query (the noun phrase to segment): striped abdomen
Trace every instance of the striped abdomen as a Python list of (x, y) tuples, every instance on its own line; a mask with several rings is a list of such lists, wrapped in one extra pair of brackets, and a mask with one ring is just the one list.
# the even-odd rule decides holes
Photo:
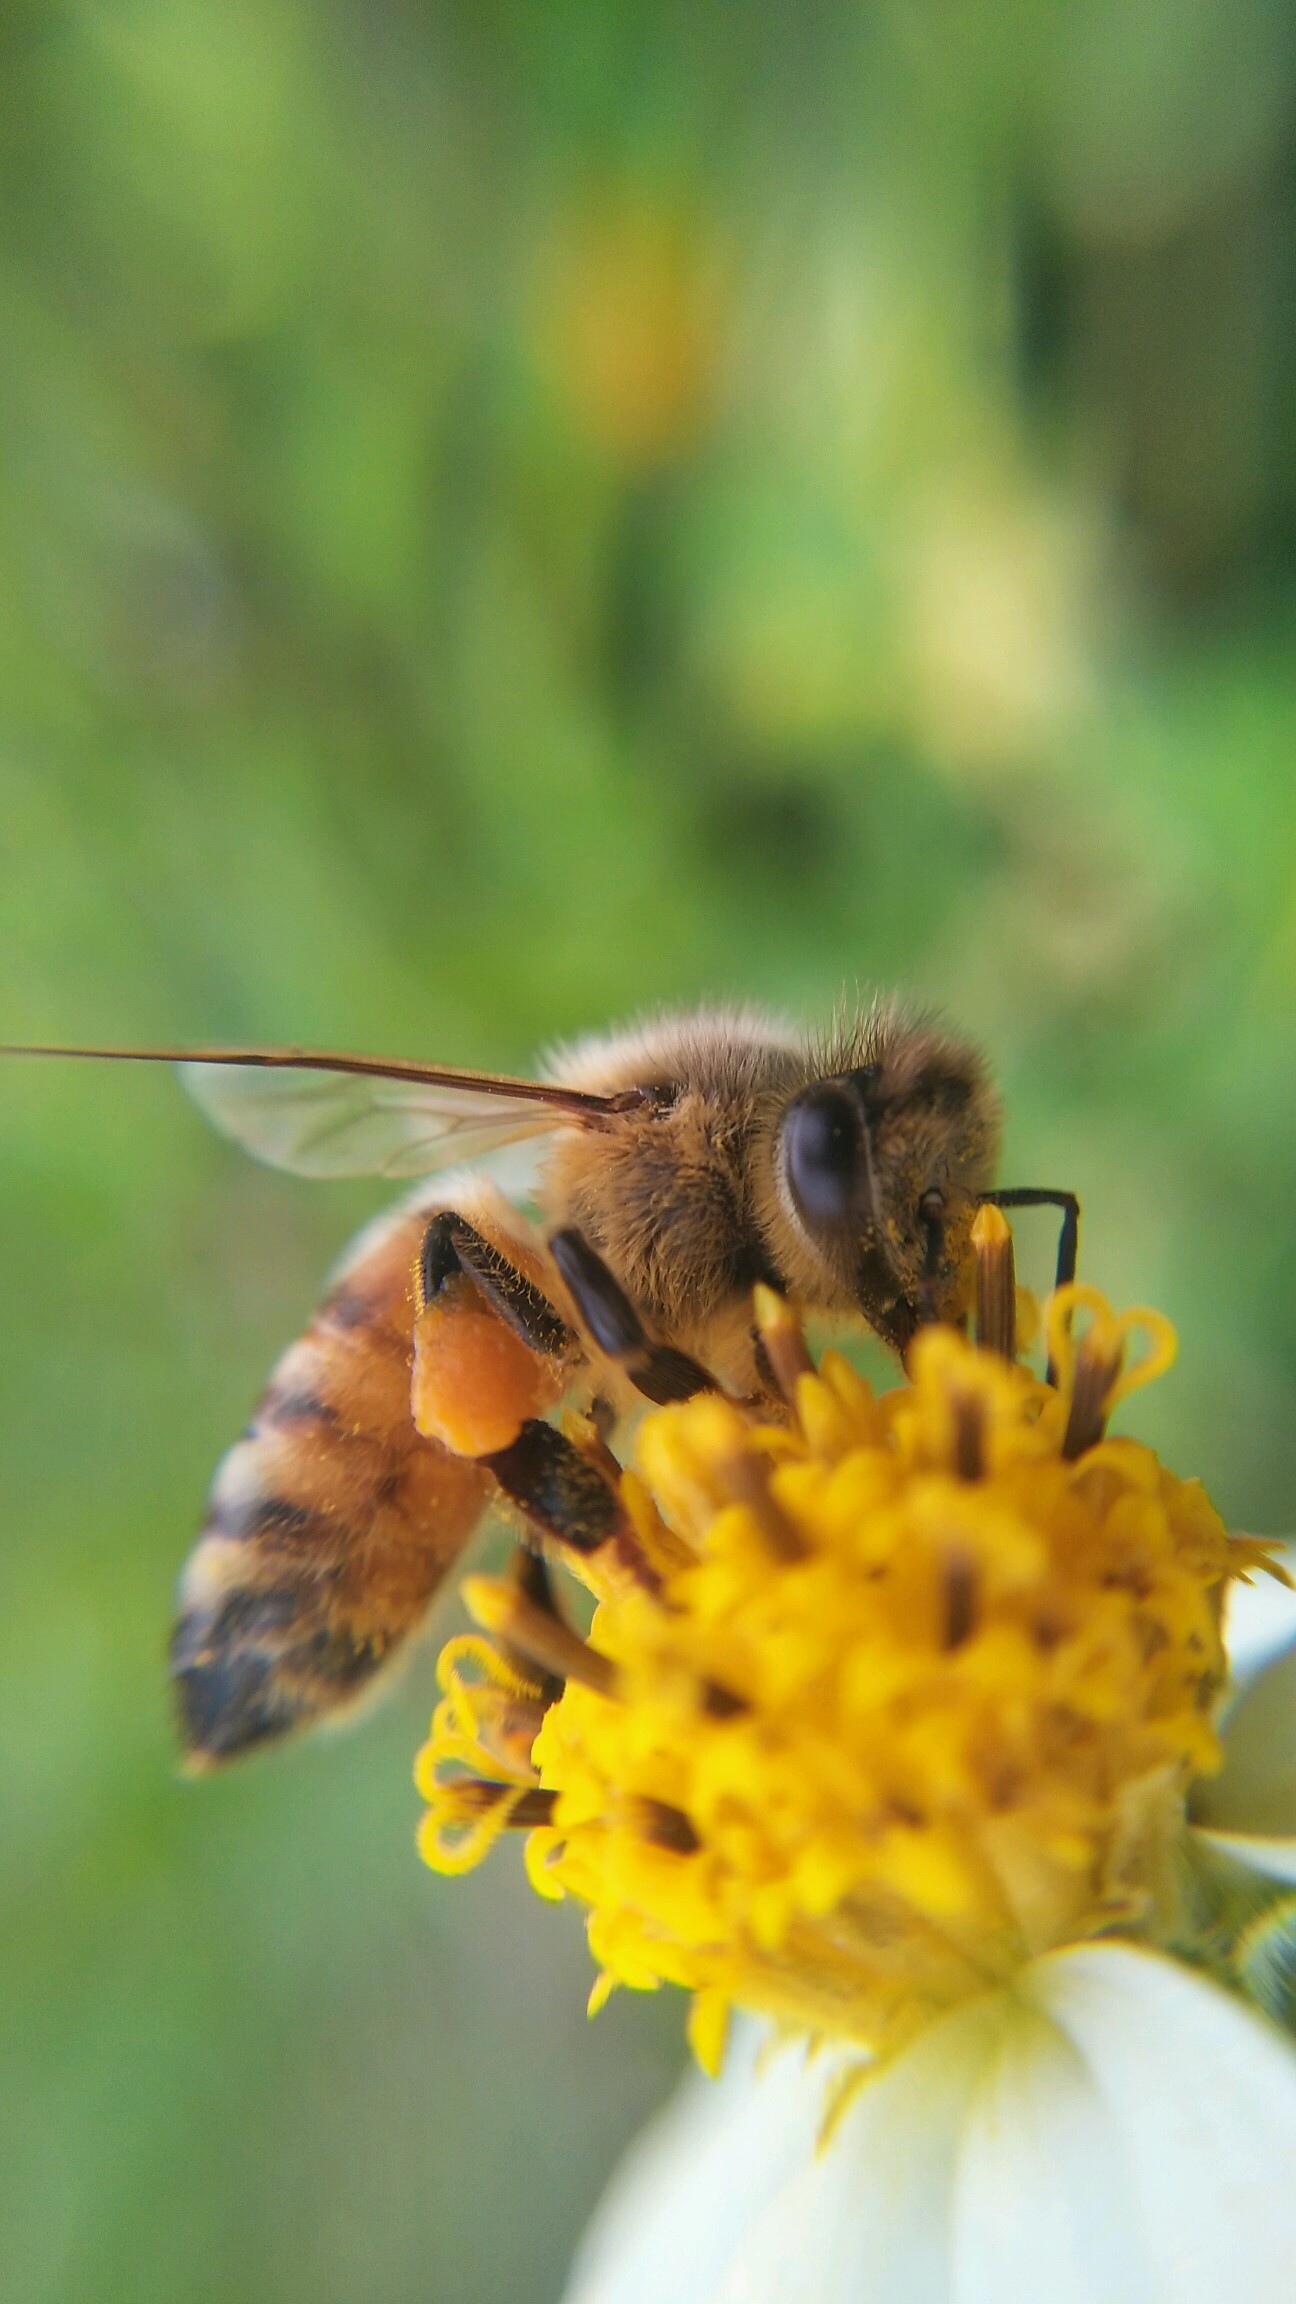
[(399, 1214), (363, 1238), (306, 1333), (280, 1358), (245, 1436), (228, 1453), (218, 1470), (203, 1531), (182, 1575), (170, 1658), (185, 1752), (194, 1766), (213, 1765), (356, 1699), (427, 1611), (434, 1592), (469, 1537), (493, 1484), (484, 1468), (417, 1435), (409, 1412), (415, 1266), (429, 1216), (421, 1210)]

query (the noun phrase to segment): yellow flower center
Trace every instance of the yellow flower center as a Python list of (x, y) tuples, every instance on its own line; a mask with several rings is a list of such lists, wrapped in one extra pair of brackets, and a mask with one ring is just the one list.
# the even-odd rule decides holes
[[(1114, 1928), (1153, 1932), (1173, 1926), (1174, 1856), (1189, 1778), (1219, 1765), (1212, 1713), (1225, 1671), (1219, 1623), (1226, 1581), (1264, 1562), (1261, 1545), (1229, 1537), (1198, 1483), (1176, 1480), (1146, 1447), (1101, 1435), (1113, 1399), (1168, 1364), (1174, 1338), (1155, 1314), (1116, 1316), (1090, 1291), (1071, 1288), (1050, 1305), (1051, 1384), (947, 1328), (920, 1333), (904, 1387), (878, 1398), (838, 1355), (794, 1379), (790, 1421), (760, 1422), (713, 1393), (649, 1415), (624, 1489), (650, 1576), (606, 1572), (587, 1644), (514, 1584), (470, 1584), (469, 1606), (512, 1650), (469, 1635), (442, 1655), (443, 1701), (418, 1773), (429, 1807), (420, 1844), (432, 1865), (456, 1870), (478, 1860), (505, 1824), (531, 1822), (527, 1868), (537, 1890), (586, 1904), (598, 2004), (614, 1986), (691, 1988), (695, 2047), (714, 2063), (731, 2002), (885, 2052), (930, 2017), (1052, 1946)], [(1141, 1365), (1123, 1368), (1134, 1329), (1150, 1339)]]

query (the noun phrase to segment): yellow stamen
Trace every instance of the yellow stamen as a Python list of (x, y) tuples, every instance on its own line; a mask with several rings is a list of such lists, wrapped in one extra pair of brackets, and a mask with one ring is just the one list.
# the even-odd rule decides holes
[(798, 1380), (804, 1375), (813, 1374), (813, 1362), (807, 1349), (801, 1325), (786, 1300), (766, 1284), (758, 1283), (752, 1293), (757, 1330), (776, 1380), (785, 1400), (794, 1405)]
[(558, 1679), (580, 1681), (606, 1695), (616, 1679), (610, 1663), (557, 1616), (504, 1579), (473, 1577), (465, 1580), (462, 1593), (466, 1607), (481, 1625)]
[[(1159, 1312), (1139, 1306), (1116, 1316), (1099, 1292), (1075, 1282), (1055, 1292), (1046, 1312), (1046, 1338), (1058, 1389), (1070, 1406), (1062, 1453), (1072, 1461), (1100, 1438), (1110, 1415), (1120, 1400), (1167, 1371), (1177, 1355), (1177, 1340), (1172, 1326)], [(1124, 1365), (1130, 1339), (1141, 1332), (1148, 1341), (1144, 1354), (1131, 1366)], [(1077, 1341), (1074, 1326), (1078, 1310), (1087, 1310), (1091, 1317), (1083, 1337)]]
[(1016, 1297), (1014, 1249), (1012, 1231), (1001, 1209), (988, 1201), (980, 1209), (972, 1227), (972, 1242), (976, 1259), (976, 1332), (978, 1343), (1013, 1363), (1016, 1358)]

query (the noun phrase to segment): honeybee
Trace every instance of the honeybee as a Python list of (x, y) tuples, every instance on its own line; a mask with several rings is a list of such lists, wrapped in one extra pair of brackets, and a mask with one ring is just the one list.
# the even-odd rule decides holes
[[(556, 1054), (540, 1081), (302, 1050), (41, 1049), (3, 1052), (180, 1062), (186, 1086), (215, 1125), (265, 1162), (303, 1176), (419, 1178), (414, 1194), (367, 1228), (347, 1251), (313, 1320), (277, 1363), (247, 1429), (219, 1464), (200, 1536), (181, 1577), (169, 1658), (181, 1738), (189, 1765), (207, 1769), (356, 1702), (408, 1643), (490, 1502), (502, 1495), (525, 1515), (531, 1539), (591, 1549), (612, 1537), (620, 1505), (596, 1454), (635, 1408), (716, 1386), (747, 1400), (773, 1395), (773, 1378), (752, 1320), (752, 1285), (764, 1280), (804, 1314), (861, 1322), (901, 1356), (923, 1320), (961, 1318), (969, 1291), (970, 1229), (980, 1199), (1069, 1203), (1060, 1262), (1074, 1264), (1075, 1210), (1068, 1194), (990, 1191), (1000, 1129), (999, 1103), (981, 1055), (939, 1026), (881, 1002), (816, 1038), (753, 1010), (714, 1008), (583, 1041)], [(531, 1139), (539, 1153), (528, 1212), (472, 1163)], [(560, 1402), (590, 1415), (584, 1446), (549, 1418)]]

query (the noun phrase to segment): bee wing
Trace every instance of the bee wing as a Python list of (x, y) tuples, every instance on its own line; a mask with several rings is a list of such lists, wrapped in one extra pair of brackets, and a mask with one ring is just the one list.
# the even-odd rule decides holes
[(604, 1108), (604, 1099), (488, 1076), (444, 1073), (433, 1081), (305, 1068), (268, 1068), (231, 1062), (185, 1061), (179, 1067), (185, 1087), (214, 1125), (266, 1164), (314, 1178), (354, 1176), (421, 1177), (591, 1117)]

